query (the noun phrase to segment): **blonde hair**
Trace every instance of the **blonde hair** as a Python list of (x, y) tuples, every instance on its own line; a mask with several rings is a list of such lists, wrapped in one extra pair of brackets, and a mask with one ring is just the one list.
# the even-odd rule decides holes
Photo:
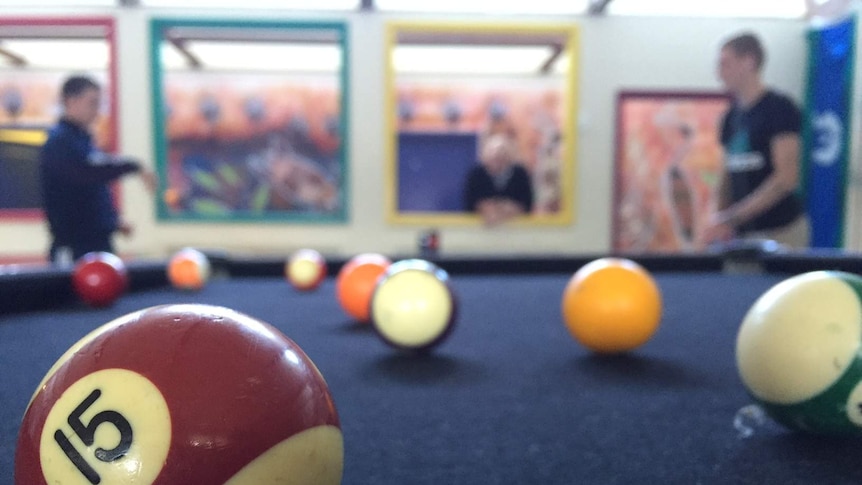
[(509, 161), (515, 157), (515, 149), (514, 142), (508, 134), (496, 133), (488, 136), (482, 141), (481, 156), (482, 159), (490, 158), (501, 151)]

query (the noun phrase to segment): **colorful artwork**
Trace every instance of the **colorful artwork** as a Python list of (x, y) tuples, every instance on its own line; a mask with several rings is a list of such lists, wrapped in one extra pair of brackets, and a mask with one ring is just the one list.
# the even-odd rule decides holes
[[(476, 180), (477, 166), (493, 167), (492, 155), (481, 156), (488, 146), (488, 140), (505, 140), (504, 172), (490, 171), (499, 190), (508, 183), (507, 174), (527, 172), (518, 176), (517, 189), (531, 203), (522, 203), (526, 216), (507, 219), (520, 225), (565, 225), (571, 223), (574, 197), (575, 133), (574, 126), (577, 110), (577, 90), (578, 38), (577, 29), (570, 25), (534, 25), (481, 23), (391, 22), (387, 31), (389, 66), (387, 73), (388, 131), (390, 139), (387, 203), (387, 219), (393, 223), (432, 225), (489, 224), (470, 201), (468, 181)], [(495, 63), (476, 53), (483, 49), (520, 49), (533, 57), (513, 72), (498, 72)], [(404, 65), (397, 61), (399, 53), (422, 52), (425, 47), (445, 58), (449, 53), (462, 62), (438, 62), (430, 67)]]
[[(458, 148), (449, 138), (460, 135), (470, 135), (475, 139), (473, 146), (478, 146), (484, 136), (497, 132), (507, 132), (515, 141), (517, 153), (515, 157), (531, 176), (535, 197), (534, 214), (555, 214), (560, 210), (562, 195), (560, 178), (562, 170), (561, 146), (563, 129), (562, 122), (565, 117), (560, 82), (550, 82), (546, 79), (527, 80), (491, 83), (479, 80), (442, 83), (431, 81), (399, 81), (397, 88), (398, 104), (399, 160), (404, 169), (399, 172), (399, 201), (408, 196), (415, 196), (418, 187), (431, 185), (427, 176), (437, 173), (439, 177), (433, 177), (434, 192), (450, 192), (451, 197), (439, 199), (434, 207), (426, 207), (428, 211), (455, 212), (463, 210), (460, 196), (463, 177), (477, 161), (478, 155), (475, 149), (467, 155), (461, 150), (454, 151), (446, 163), (451, 165), (444, 171), (432, 169), (440, 166), (439, 153), (441, 147)], [(428, 170), (409, 170), (424, 158), (429, 162)], [(423, 158), (420, 144), (434, 151)], [(421, 135), (416, 147), (404, 145)], [(411, 154), (411, 160), (403, 160), (405, 153)], [(399, 204), (398, 211), (405, 212), (404, 204)], [(433, 139), (440, 139), (440, 144), (432, 143)]]
[[(100, 114), (91, 128), (95, 144), (105, 151), (112, 152), (116, 149), (115, 104), (115, 73), (110, 59), (104, 69), (86, 70), (64, 70), (9, 64), (1, 69), (0, 80), (0, 219), (39, 220), (43, 217), (38, 162), (40, 151), (50, 128), (62, 113), (60, 95), (61, 85), (67, 77), (73, 74), (89, 75), (101, 85), (103, 93)], [(67, 39), (50, 37), (59, 26), (80, 26), (103, 27), (109, 51), (113, 52), (113, 20), (106, 18), (41, 18), (0, 18), (0, 26), (11, 26), (13, 32), (17, 29), (29, 36), (38, 36), (40, 31), (45, 35), (39, 42), (65, 43)], [(115, 195), (120, 192), (116, 187)]]
[(165, 77), (166, 101), (166, 132), (168, 139), (167, 178), (167, 204), (172, 213), (184, 212), (206, 217), (229, 217), (242, 214), (253, 216), (276, 212), (335, 214), (341, 209), (340, 190), (343, 177), (340, 160), (339, 96), (335, 80), (330, 77), (317, 79), (235, 74), (169, 73)]
[[(163, 186), (159, 208), (160, 218), (207, 220), (248, 220), (337, 221), (346, 218), (344, 142), (344, 99), (346, 78), (340, 70), (307, 72), (292, 71), (288, 62), (283, 71), (270, 69), (168, 69), (156, 64), (155, 75), (159, 80), (154, 97), (160, 109), (156, 109), (156, 131), (160, 173)], [(205, 24), (207, 36), (222, 29), (228, 34), (239, 31), (252, 40), (244, 41), (252, 53), (255, 47), (254, 32), (261, 28), (273, 33), (335, 32), (342, 41), (335, 41), (343, 53), (344, 32), (335, 27), (283, 24), (214, 22)], [(165, 32), (168, 28), (187, 25), (180, 21), (154, 21), (154, 32)], [(156, 38), (153, 47), (154, 54), (170, 43)], [(202, 23), (188, 22), (190, 26), (201, 27)]]
[[(61, 113), (60, 91), (62, 83), (72, 72), (42, 71), (28, 71), (23, 68), (4, 71), (0, 82), (0, 128), (13, 129), (48, 129), (54, 124)], [(92, 127), (95, 142), (104, 149), (109, 150), (111, 145), (112, 127), (110, 116), (111, 112), (112, 90), (105, 71), (85, 72), (103, 87), (102, 105), (99, 116)]]
[(721, 94), (657, 93), (624, 93), (619, 96), (617, 110), (617, 139), (615, 199), (613, 231), (613, 249), (622, 252), (684, 252), (705, 249), (699, 233), (714, 207), (714, 192), (721, 172), (722, 154), (719, 138), (721, 118), (729, 105), (729, 100)]

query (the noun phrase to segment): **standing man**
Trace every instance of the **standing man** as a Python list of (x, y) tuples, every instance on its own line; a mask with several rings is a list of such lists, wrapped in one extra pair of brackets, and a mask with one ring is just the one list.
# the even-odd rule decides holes
[(707, 243), (729, 240), (734, 237), (745, 239), (770, 239), (791, 248), (801, 248), (809, 246), (809, 227), (802, 203), (796, 193), (799, 181), (801, 117), (800, 110), (790, 98), (766, 87), (760, 77), (765, 58), (764, 50), (757, 36), (746, 33), (732, 38), (725, 42), (720, 51), (718, 75), (733, 100), (731, 109), (726, 113), (721, 126), (721, 141), (725, 152), (723, 173), (718, 186), (718, 210), (704, 230), (704, 238)]
[(52, 239), (49, 258), (52, 262), (69, 258), (76, 259), (91, 251), (113, 252), (112, 236), (117, 230), (126, 235), (131, 234), (131, 226), (120, 221), (111, 194), (109, 184), (124, 175), (139, 172), (147, 188), (153, 191), (155, 187), (155, 178), (152, 172), (144, 171), (139, 163), (130, 159), (115, 157), (100, 151), (94, 146), (89, 129), (98, 116), (101, 99), (101, 90), (98, 84), (89, 77), (73, 76), (64, 81), (61, 92), (63, 113), (56, 125), (50, 130), (48, 138), (40, 153), (40, 173), (43, 204)]

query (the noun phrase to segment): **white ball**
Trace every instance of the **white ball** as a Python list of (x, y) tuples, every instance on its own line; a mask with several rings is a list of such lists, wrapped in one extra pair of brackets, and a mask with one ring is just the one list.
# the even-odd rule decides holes
[(443, 270), (427, 261), (414, 259), (397, 262), (389, 267), (379, 281), (372, 297), (371, 308), (372, 323), (377, 332), (385, 342), (397, 348), (412, 350), (427, 350), (441, 343), (451, 331), (456, 320), (456, 299), (450, 286), (448, 274)]

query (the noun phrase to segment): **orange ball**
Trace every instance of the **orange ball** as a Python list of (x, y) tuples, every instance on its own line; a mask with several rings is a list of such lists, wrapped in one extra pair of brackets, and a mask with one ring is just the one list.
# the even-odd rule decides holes
[(356, 256), (343, 266), (337, 277), (336, 284), (337, 299), (345, 312), (352, 317), (361, 322), (365, 323), (370, 321), (370, 303), (374, 290), (379, 279), (391, 264), (390, 260), (383, 255), (372, 253), (367, 253)]
[(631, 260), (616, 258), (605, 258), (593, 261), (579, 269), (570, 280), (564, 291), (561, 305), (564, 322), (574, 338), (587, 348), (600, 353), (619, 353), (632, 350), (646, 343), (658, 329), (662, 312), (662, 300), (660, 290), (651, 275), (642, 267)]
[(170, 187), (164, 190), (163, 199), (167, 206), (173, 209), (177, 207), (181, 201), (181, 197), (179, 189), (172, 187)]
[(173, 287), (183, 290), (199, 290), (203, 288), (208, 281), (210, 273), (210, 266), (208, 258), (204, 254), (197, 250), (190, 248), (185, 248), (176, 253), (170, 260), (168, 264), (167, 271), (168, 278)]

